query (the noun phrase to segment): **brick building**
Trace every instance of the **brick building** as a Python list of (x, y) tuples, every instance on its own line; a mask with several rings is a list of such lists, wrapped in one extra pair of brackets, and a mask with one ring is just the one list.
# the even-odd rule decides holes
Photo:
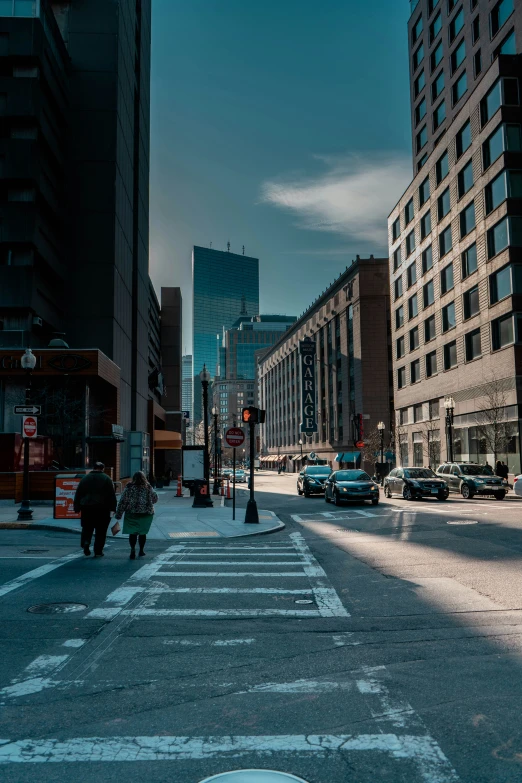
[[(301, 438), (303, 456), (312, 452), (335, 468), (342, 464), (362, 465), (364, 456), (355, 444), (375, 432), (377, 424), (382, 419), (389, 433), (391, 422), (391, 363), (389, 357), (389, 310), (388, 259), (357, 258), (258, 361), (258, 403), (266, 412), (266, 424), (260, 427), (260, 456), (263, 465), (269, 467), (284, 461), (289, 471), (301, 467)], [(299, 342), (310, 337), (316, 344), (315, 372), (318, 432), (308, 437), (301, 433), (301, 395), (299, 379)]]
[[(492, 462), (495, 457), (507, 460), (511, 472), (520, 472), (520, 432), (519, 411), (522, 389), (522, 319), (519, 314), (522, 304), (522, 137), (520, 98), (521, 58), (517, 55), (522, 33), (522, 7), (509, 0), (476, 0), (452, 1), (419, 0), (413, 3), (408, 29), (410, 52), (414, 179), (389, 216), (389, 233), (395, 409), (401, 464), (432, 465), (448, 455), (443, 402), (447, 395), (454, 399), (454, 458)], [(498, 449), (493, 447), (491, 426), (500, 426), (504, 433)]]

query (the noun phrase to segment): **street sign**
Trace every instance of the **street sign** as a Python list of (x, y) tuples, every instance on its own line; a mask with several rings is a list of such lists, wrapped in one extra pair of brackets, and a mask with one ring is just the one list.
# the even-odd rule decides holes
[(23, 437), (28, 438), (37, 438), (37, 419), (33, 416), (24, 416), (22, 422), (22, 433)]
[(361, 449), (365, 447), (365, 442), (363, 441), (357, 441), (356, 444), (355, 444), (358, 449)]
[(235, 448), (240, 446), (244, 443), (245, 439), (245, 434), (242, 429), (238, 428), (229, 428), (225, 433), (225, 440), (229, 446)]
[(41, 406), (37, 405), (15, 405), (12, 412), (16, 415), (29, 415), (36, 416), (41, 415)]

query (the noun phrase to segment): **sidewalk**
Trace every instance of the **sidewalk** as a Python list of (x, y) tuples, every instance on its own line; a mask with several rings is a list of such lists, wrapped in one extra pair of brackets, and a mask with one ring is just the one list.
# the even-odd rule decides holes
[[(248, 536), (274, 532), (284, 529), (284, 525), (273, 512), (259, 509), (259, 524), (244, 524), (245, 509), (240, 508), (236, 509), (236, 521), (232, 520), (232, 509), (224, 506), (222, 496), (213, 497), (214, 508), (192, 508), (193, 497), (176, 498), (174, 489), (158, 490), (159, 501), (155, 508), (156, 511), (148, 538), (152, 540), (168, 540), (184, 538), (207, 538)], [(33, 504), (33, 522), (17, 522), (18, 504), (0, 500), (0, 529), (17, 529), (50, 530), (79, 533), (81, 528), (79, 519), (63, 520), (54, 519), (52, 505)], [(121, 532), (115, 538), (122, 538)]]

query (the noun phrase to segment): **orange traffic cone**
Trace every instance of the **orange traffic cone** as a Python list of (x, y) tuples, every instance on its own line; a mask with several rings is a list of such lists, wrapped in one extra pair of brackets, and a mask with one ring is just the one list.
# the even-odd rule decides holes
[(230, 481), (231, 480), (227, 479), (227, 493), (226, 497), (227, 499), (231, 499), (230, 485)]
[(177, 492), (176, 497), (181, 497), (183, 496), (182, 485), (182, 479), (181, 475), (178, 475), (177, 486)]

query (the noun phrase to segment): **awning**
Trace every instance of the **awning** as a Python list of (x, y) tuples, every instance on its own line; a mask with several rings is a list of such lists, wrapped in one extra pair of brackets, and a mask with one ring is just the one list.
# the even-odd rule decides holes
[(345, 461), (344, 458), (344, 454), (342, 453), (338, 453), (335, 459), (335, 461), (339, 463)]
[(300, 454), (295, 454), (297, 455), (293, 455), (292, 460), (295, 461), (302, 459)]
[(356, 463), (360, 460), (361, 454), (362, 453), (358, 451), (356, 452), (352, 452), (344, 453), (342, 461), (348, 463)]
[(182, 450), (182, 438), (181, 433), (165, 430), (154, 430), (154, 448), (161, 450), (169, 450), (173, 449), (178, 450)]

